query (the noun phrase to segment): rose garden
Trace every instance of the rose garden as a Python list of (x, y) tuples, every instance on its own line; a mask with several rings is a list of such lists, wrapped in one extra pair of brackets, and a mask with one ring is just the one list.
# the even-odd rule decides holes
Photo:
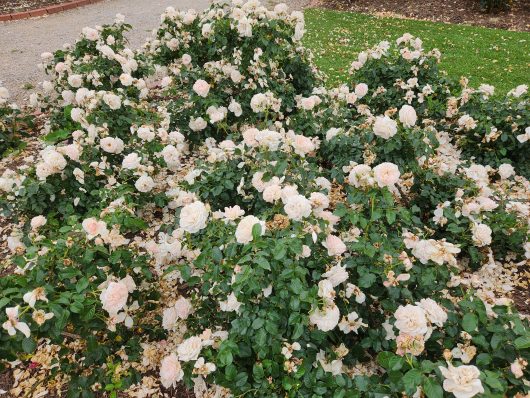
[(303, 397), (356, 398), (413, 397), (417, 398), (530, 397), (530, 327), (525, 306), (515, 304), (514, 289), (527, 270), (530, 257), (530, 112), (528, 87), (522, 83), (501, 94), (490, 84), (472, 85), (467, 78), (450, 78), (440, 66), (444, 49), (429, 48), (408, 32), (352, 55), (347, 76), (339, 84), (329, 84), (304, 41), (304, 14), (282, 4), (267, 8), (255, 0), (230, 4), (214, 4), (202, 11), (166, 9), (154, 34), (138, 49), (129, 49), (125, 36), (131, 28), (120, 14), (111, 25), (83, 28), (75, 43), (41, 57), (47, 77), (24, 108), (11, 103), (8, 90), (0, 87), (0, 151), (12, 157), (0, 176), (0, 205), (9, 233), (0, 286), (0, 369), (9, 382), (8, 397)]

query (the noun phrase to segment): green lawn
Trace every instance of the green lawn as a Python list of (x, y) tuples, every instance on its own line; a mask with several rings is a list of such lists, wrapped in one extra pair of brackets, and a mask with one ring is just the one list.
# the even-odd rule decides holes
[(505, 93), (518, 84), (530, 84), (530, 33), (477, 27), (393, 18), (379, 18), (363, 14), (315, 9), (307, 9), (305, 13), (307, 32), (303, 42), (314, 51), (317, 65), (329, 76), (331, 85), (345, 81), (350, 64), (358, 52), (374, 45), (383, 40), (394, 41), (404, 33), (408, 32), (421, 38), (426, 49), (437, 47), (442, 53), (442, 68), (446, 70), (450, 76), (457, 79), (463, 75), (469, 77), (472, 85), (477, 86), (482, 83), (494, 84), (498, 92)]

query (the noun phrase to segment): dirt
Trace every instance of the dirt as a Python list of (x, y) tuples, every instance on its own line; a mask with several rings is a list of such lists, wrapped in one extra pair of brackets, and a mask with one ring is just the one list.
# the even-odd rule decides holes
[(515, 290), (511, 296), (517, 309), (522, 313), (526, 315), (530, 315), (530, 262), (528, 262), (520, 268), (517, 274), (517, 279), (515, 285)]
[(460, 24), (464, 24), (521, 31), (530, 31), (530, 0), (512, 0), (509, 9), (488, 13), (482, 11), (478, 0), (387, 0), (318, 0), (317, 6), (344, 11), (362, 12), (379, 16), (397, 17)]
[(0, 2), (0, 15), (20, 12), (38, 9), (72, 1), (73, 0), (4, 0)]

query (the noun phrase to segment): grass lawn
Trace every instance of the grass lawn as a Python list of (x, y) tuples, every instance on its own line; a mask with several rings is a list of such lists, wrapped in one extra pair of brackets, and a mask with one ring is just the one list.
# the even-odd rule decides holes
[(437, 47), (442, 53), (442, 69), (446, 70), (451, 77), (457, 79), (461, 76), (467, 76), (475, 87), (482, 83), (488, 83), (494, 85), (499, 93), (505, 93), (518, 84), (530, 84), (530, 32), (515, 32), (497, 29), (392, 18), (382, 18), (356, 13), (316, 9), (307, 9), (305, 15), (307, 32), (303, 42), (314, 51), (316, 64), (330, 77), (329, 85), (334, 85), (345, 80), (351, 62), (359, 51), (372, 46), (383, 40), (393, 41), (404, 33), (408, 32), (421, 38), (426, 49)]

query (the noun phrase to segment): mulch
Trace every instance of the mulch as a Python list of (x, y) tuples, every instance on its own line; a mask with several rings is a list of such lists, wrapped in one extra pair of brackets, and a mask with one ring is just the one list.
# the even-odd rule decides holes
[(530, 0), (511, 0), (511, 5), (509, 9), (488, 13), (481, 11), (479, 0), (318, 0), (317, 6), (343, 11), (351, 11), (391, 17), (400, 17), (459, 24), (464, 24), (521, 31), (530, 31)]
[(71, 2), (73, 0), (0, 0), (0, 15), (4, 14), (8, 14), (21, 12), (38, 9), (65, 3)]

